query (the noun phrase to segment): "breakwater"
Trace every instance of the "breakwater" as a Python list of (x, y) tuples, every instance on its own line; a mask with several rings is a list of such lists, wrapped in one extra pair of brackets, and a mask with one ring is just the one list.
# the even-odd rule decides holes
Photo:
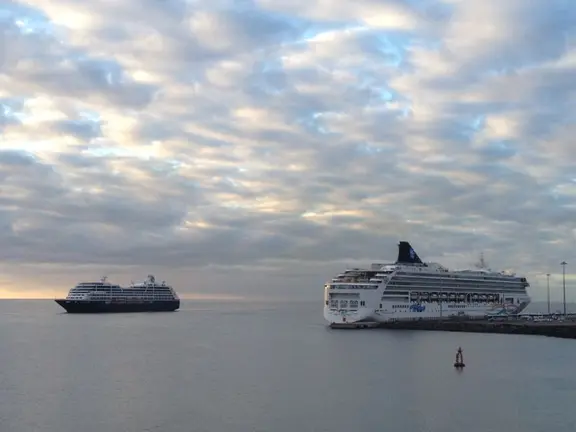
[(363, 328), (376, 328), (400, 330), (442, 331), (484, 333), (517, 334), (536, 335), (563, 338), (576, 339), (576, 321), (552, 321), (534, 322), (522, 320), (490, 321), (491, 320), (448, 320), (434, 320), (394, 321), (383, 323), (354, 323), (332, 326), (334, 328), (348, 329)]

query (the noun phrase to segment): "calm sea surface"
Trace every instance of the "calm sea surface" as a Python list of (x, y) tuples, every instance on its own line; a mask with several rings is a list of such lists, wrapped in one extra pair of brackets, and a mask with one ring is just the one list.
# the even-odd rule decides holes
[[(451, 333), (329, 330), (322, 319), (322, 303), (270, 303), (184, 302), (181, 310), (175, 313), (98, 315), (67, 315), (52, 301), (0, 301), (0, 432), (202, 432), (400, 431), (485, 432), (576, 431), (576, 370), (576, 341), (532, 336), (494, 335)], [(461, 374), (453, 369), (454, 353), (461, 344), (467, 366)]]

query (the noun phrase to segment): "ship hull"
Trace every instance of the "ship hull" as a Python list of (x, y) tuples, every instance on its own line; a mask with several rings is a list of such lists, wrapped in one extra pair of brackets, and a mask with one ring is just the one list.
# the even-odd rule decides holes
[(341, 324), (363, 322), (378, 322), (383, 323), (393, 321), (427, 319), (436, 319), (441, 320), (449, 317), (466, 316), (472, 318), (483, 318), (489, 316), (509, 316), (518, 314), (524, 310), (530, 303), (529, 297), (523, 297), (521, 302), (514, 304), (508, 304), (504, 305), (495, 303), (482, 305), (476, 304), (446, 304), (442, 308), (437, 304), (429, 304), (423, 307), (422, 305), (404, 308), (400, 310), (394, 308), (393, 302), (383, 302), (382, 309), (376, 309), (365, 307), (354, 310), (335, 310), (324, 306), (324, 318), (331, 324)]
[(117, 302), (95, 301), (56, 299), (56, 302), (69, 313), (82, 313), (86, 314), (95, 313), (122, 313), (145, 312), (173, 312), (180, 308), (180, 300), (144, 302)]

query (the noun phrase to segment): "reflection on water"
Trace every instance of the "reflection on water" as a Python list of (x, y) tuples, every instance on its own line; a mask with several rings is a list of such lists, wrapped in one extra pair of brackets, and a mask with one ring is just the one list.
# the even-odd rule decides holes
[[(462, 432), (576, 430), (576, 414), (571, 406), (576, 394), (576, 376), (572, 370), (572, 359), (576, 357), (576, 341), (531, 336), (372, 330), (342, 331), (328, 329), (322, 319), (322, 305), (310, 303), (183, 302), (182, 310), (175, 313), (146, 314), (64, 315), (55, 303), (48, 301), (0, 301), (0, 432), (40, 431), (45, 432), (160, 431), (164, 432), (217, 431), (323, 431), (338, 432), (383, 430), (412, 432), (425, 431)], [(464, 349), (466, 368), (461, 372), (452, 367), (457, 346)]]

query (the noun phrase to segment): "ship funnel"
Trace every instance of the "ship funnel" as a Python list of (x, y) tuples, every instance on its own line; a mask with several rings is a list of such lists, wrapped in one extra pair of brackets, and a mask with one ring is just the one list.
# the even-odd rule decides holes
[(424, 264), (420, 258), (412, 247), (409, 242), (405, 241), (400, 241), (398, 245), (399, 250), (398, 251), (398, 256), (396, 264), (404, 263), (417, 264)]

